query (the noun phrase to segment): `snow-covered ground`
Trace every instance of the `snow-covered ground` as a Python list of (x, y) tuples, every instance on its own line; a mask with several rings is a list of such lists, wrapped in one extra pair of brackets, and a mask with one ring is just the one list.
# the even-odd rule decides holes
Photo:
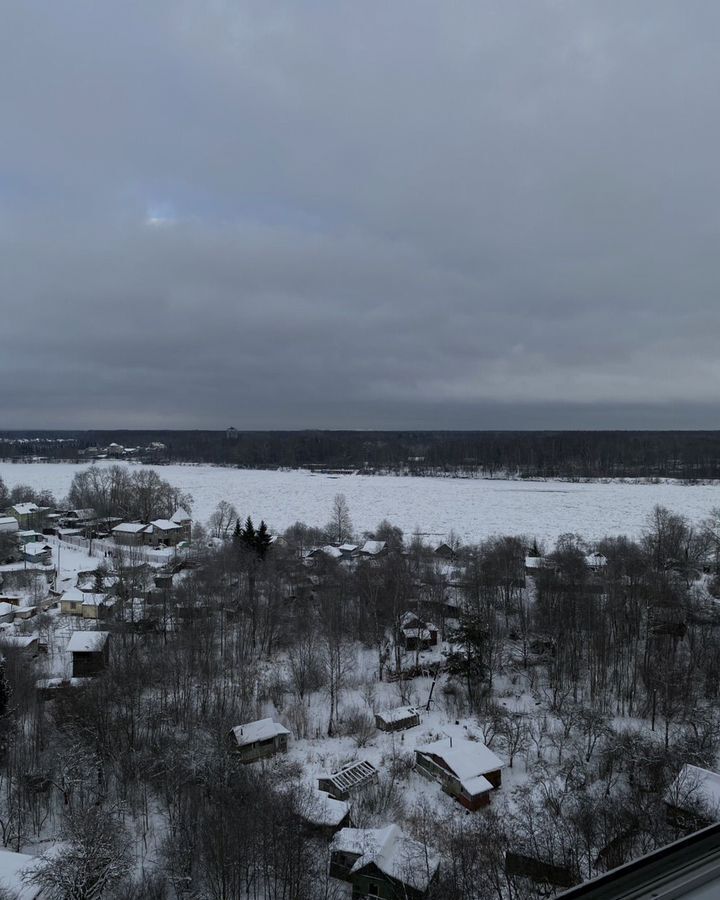
[[(275, 471), (245, 470), (199, 465), (171, 465), (158, 467), (159, 475), (193, 496), (193, 518), (205, 522), (221, 499), (232, 502), (242, 517), (264, 518), (274, 531), (280, 531), (299, 520), (317, 526), (329, 521), (333, 497), (340, 492), (346, 496), (356, 531), (370, 530), (385, 517), (409, 535), (416, 530), (430, 538), (442, 538), (453, 528), (467, 544), (495, 534), (527, 534), (552, 543), (561, 533), (576, 532), (593, 541), (614, 533), (638, 537), (654, 504), (662, 504), (696, 522), (707, 516), (712, 508), (720, 505), (720, 485), (617, 483), (573, 483), (381, 476), (311, 474), (305, 471)], [(9, 487), (19, 483), (53, 491), (60, 500), (67, 492), (73, 476), (81, 467), (70, 463), (0, 464), (0, 476)]]

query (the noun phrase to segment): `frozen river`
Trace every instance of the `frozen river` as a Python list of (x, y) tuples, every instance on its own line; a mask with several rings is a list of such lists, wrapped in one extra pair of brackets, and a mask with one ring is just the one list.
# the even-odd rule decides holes
[[(318, 526), (328, 522), (333, 498), (339, 492), (346, 496), (356, 532), (370, 530), (385, 517), (409, 534), (416, 530), (434, 539), (443, 537), (453, 528), (467, 544), (494, 534), (526, 534), (551, 542), (564, 532), (576, 532), (593, 541), (611, 533), (638, 537), (654, 504), (662, 504), (696, 522), (707, 516), (713, 506), (720, 506), (720, 485), (604, 483), (582, 484), (570, 483), (348, 475), (334, 476), (298, 471), (256, 471), (206, 466), (171, 465), (158, 467), (159, 475), (194, 496), (193, 518), (205, 522), (220, 500), (232, 501), (242, 517), (264, 518), (273, 530), (281, 531), (297, 520)], [(74, 473), (82, 467), (70, 463), (0, 464), (0, 476), (9, 487), (19, 483), (53, 491), (59, 501), (67, 493)]]

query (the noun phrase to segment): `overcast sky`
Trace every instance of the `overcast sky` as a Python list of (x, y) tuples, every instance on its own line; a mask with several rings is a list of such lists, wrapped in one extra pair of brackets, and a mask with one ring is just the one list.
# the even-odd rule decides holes
[(152, 427), (331, 428), (717, 427), (720, 422), (720, 119), (718, 115), (720, 6), (717, 0), (452, 0), (256, 0), (0, 0), (0, 428)]

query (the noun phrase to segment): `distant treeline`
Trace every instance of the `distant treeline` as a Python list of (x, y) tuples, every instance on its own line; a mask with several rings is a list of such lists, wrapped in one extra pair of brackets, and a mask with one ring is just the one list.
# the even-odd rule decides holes
[(720, 431), (602, 432), (595, 431), (467, 432), (420, 431), (374, 432), (348, 431), (297, 431), (239, 432), (230, 437), (223, 431), (48, 431), (40, 432), (0, 432), (0, 456), (4, 458), (40, 456), (55, 459), (78, 459), (88, 447), (104, 447), (113, 442), (128, 447), (144, 446), (158, 440), (168, 448), (159, 461), (226, 464), (249, 468), (304, 467), (410, 473), (417, 475), (437, 474), (583, 478), (628, 477), (701, 479), (720, 478)]

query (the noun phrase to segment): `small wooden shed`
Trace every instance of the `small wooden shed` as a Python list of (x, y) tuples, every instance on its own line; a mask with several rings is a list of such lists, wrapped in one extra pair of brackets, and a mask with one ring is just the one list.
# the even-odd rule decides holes
[(419, 711), (413, 707), (398, 707), (392, 709), (381, 711), (375, 715), (375, 723), (378, 730), (389, 732), (402, 731), (419, 725), (421, 721)]
[(260, 759), (269, 758), (277, 754), (286, 752), (288, 748), (288, 741), (291, 736), (291, 732), (283, 726), (269, 718), (263, 719), (237, 726), (231, 729), (230, 736), (232, 746), (237, 752), (242, 763), (252, 763)]
[(109, 660), (109, 643), (110, 633), (103, 631), (75, 631), (72, 635), (67, 648), (72, 655), (72, 678), (83, 678), (95, 676), (101, 672), (107, 667)]

